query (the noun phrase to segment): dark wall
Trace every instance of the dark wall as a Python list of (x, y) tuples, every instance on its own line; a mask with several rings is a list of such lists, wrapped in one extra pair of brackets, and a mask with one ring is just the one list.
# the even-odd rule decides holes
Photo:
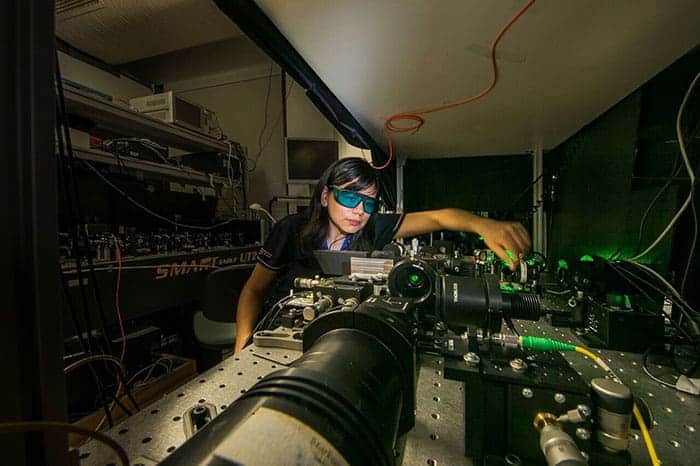
[[(654, 186), (634, 184), (633, 179), (642, 93), (638, 90), (547, 155), (545, 163), (549, 171), (559, 173), (558, 192), (550, 216), (549, 252), (551, 256), (572, 260), (586, 254), (610, 257), (617, 251), (623, 256), (631, 257), (637, 246), (638, 225), (645, 209), (658, 189)], [(642, 244), (649, 244), (651, 233), (660, 231), (661, 225), (668, 222), (677, 203), (677, 191), (674, 187), (657, 205), (646, 226), (649, 234), (644, 237)], [(662, 243), (651, 257), (655, 262), (666, 263), (669, 252), (669, 239)]]
[[(623, 258), (645, 249), (666, 226), (688, 194), (688, 179), (683, 168), (650, 212), (641, 242), (639, 238), (640, 222), (647, 207), (671, 175), (674, 162), (680, 153), (675, 128), (676, 116), (683, 96), (694, 76), (700, 69), (700, 55), (696, 49), (683, 57), (548, 154), (545, 160), (546, 170), (559, 174), (558, 193), (551, 212), (549, 246), (550, 256), (574, 259), (586, 253), (607, 257), (618, 251)], [(675, 229), (654, 251), (640, 261), (679, 278), (685, 268), (692, 236), (692, 216), (689, 209)], [(682, 127), (689, 155), (697, 167), (698, 98), (694, 97), (688, 103)], [(688, 283), (696, 282), (697, 258), (696, 254)]]
[(532, 206), (530, 190), (532, 167), (532, 158), (529, 154), (513, 155), (469, 157), (442, 159), (418, 160), (407, 159), (404, 172), (404, 209), (408, 212), (449, 207), (455, 207), (478, 212), (487, 211), (498, 216), (526, 216)]

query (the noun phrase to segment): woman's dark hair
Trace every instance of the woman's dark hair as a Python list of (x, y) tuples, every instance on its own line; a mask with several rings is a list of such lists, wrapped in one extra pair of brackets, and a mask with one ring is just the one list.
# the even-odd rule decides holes
[[(355, 157), (341, 159), (335, 162), (324, 172), (314, 190), (310, 205), (308, 222), (302, 230), (300, 236), (301, 249), (305, 256), (310, 255), (313, 250), (321, 247), (328, 234), (329, 220), (328, 209), (321, 204), (321, 197), (324, 187), (341, 186), (350, 183), (344, 188), (353, 191), (361, 191), (372, 186), (378, 187), (377, 173), (368, 162), (361, 158)], [(362, 250), (369, 250), (371, 246), (371, 232), (365, 227), (353, 236), (349, 249)]]

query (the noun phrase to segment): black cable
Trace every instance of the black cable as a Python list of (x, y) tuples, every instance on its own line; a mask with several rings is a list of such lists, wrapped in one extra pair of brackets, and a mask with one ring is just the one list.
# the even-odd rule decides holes
[(515, 336), (520, 337), (520, 334), (517, 330), (511, 318), (506, 316), (504, 316), (504, 320), (507, 326), (510, 330)]
[(82, 329), (75, 309), (73, 305), (69, 290), (67, 281), (61, 265), (59, 264), (60, 279), (64, 300), (70, 316), (74, 332), (75, 332), (78, 339), (81, 350), (86, 354), (91, 354), (89, 343), (84, 339)]
[(644, 228), (649, 214), (656, 203), (670, 186), (675, 178), (680, 172), (684, 165), (679, 165), (680, 158), (680, 154), (678, 154), (675, 161), (670, 175), (668, 179), (652, 200), (645, 211), (640, 222), (637, 243), (633, 256), (636, 256), (641, 250)]
[(285, 303), (298, 296), (300, 293), (296, 293), (285, 296), (275, 303), (265, 315), (258, 323), (253, 330), (246, 341), (244, 347), (249, 345), (252, 342), (253, 336), (257, 331), (267, 329), (267, 326), (271, 324), (277, 317), (283, 308)]
[(544, 173), (542, 173), (529, 183), (514, 200), (506, 211), (507, 212), (512, 212), (515, 207), (522, 197), (530, 191), (539, 180), (543, 178)]
[[(92, 354), (91, 335), (91, 329), (87, 321), (86, 324), (88, 326), (87, 339), (83, 339), (82, 327), (79, 322), (70, 294), (67, 281), (62, 266), (59, 264), (60, 279), (64, 295), (71, 317), (74, 329), (79, 340), (82, 350), (88, 354)], [(57, 123), (56, 129), (59, 154), (57, 158), (57, 171), (59, 182), (64, 188), (59, 191), (63, 199), (63, 203), (69, 211), (69, 216), (72, 220), (74, 217), (67, 181), (63, 168), (64, 152), (62, 133)], [(83, 306), (83, 313), (87, 308), (87, 295), (85, 294), (84, 285), (81, 272), (79, 268), (80, 264), (76, 263), (76, 268), (78, 271), (78, 283), (80, 290), (80, 295)], [(71, 225), (69, 232), (73, 246), (71, 253), (76, 255), (75, 250), (77, 240), (77, 236)]]
[[(675, 370), (679, 372), (679, 373), (688, 377), (692, 376), (700, 367), (700, 354), (693, 365), (692, 365), (690, 369), (682, 369), (678, 364), (676, 360), (676, 351), (675, 353), (676, 342), (672, 342), (671, 347), (671, 361), (673, 366)], [(695, 348), (696, 352), (698, 348), (696, 344)]]
[[(127, 378), (125, 373), (118, 369), (117, 374), (118, 379), (121, 379), (122, 385), (123, 385), (125, 394), (131, 402), (134, 407), (137, 411), (140, 411), (140, 408), (137, 402), (133, 396), (131, 388), (129, 386)], [(119, 383), (119, 380), (116, 381)], [(121, 403), (120, 406), (121, 408)]]
[(653, 302), (654, 300), (645, 290), (640, 287), (629, 278), (623, 274), (623, 271), (620, 267), (619, 270), (613, 262), (608, 261), (605, 263), (609, 266), (619, 275), (626, 281), (636, 288), (639, 292), (643, 294), (648, 300)]
[[(637, 276), (633, 273), (627, 270), (617, 266), (611, 262), (605, 262), (617, 273), (651, 301), (654, 301), (649, 294), (628, 277), (624, 275), (624, 273), (628, 274), (638, 280), (639, 280), (665, 297), (667, 296), (663, 291), (649, 282)], [(669, 320), (674, 327), (686, 337), (690, 339), (690, 336), (680, 324), (669, 317)], [(681, 305), (674, 300), (672, 300), (680, 309)], [(647, 313), (655, 315), (652, 311)], [(644, 310), (643, 307), (640, 309)]]
[[(93, 354), (97, 347), (97, 342), (93, 334), (93, 330), (85, 285), (86, 280), (83, 275), (78, 232), (80, 220), (80, 213), (76, 220), (75, 199), (76, 192), (71, 189), (71, 178), (76, 188), (72, 170), (74, 165), (69, 165), (69, 174), (65, 172), (63, 163), (66, 159), (66, 147), (64, 136), (69, 138), (69, 134), (65, 119), (65, 107), (63, 97), (63, 89), (58, 66), (58, 61), (56, 58), (56, 83), (58, 99), (56, 103), (56, 134), (59, 154), (58, 161), (58, 174), (62, 181), (66, 205), (71, 221), (69, 231), (73, 245), (73, 253), (75, 261), (79, 290), (86, 327), (86, 346), (89, 354)], [(94, 368), (90, 367), (90, 372), (96, 387), (98, 399), (107, 415), (108, 413), (108, 405), (105, 400), (104, 388)], [(103, 326), (103, 334), (109, 350), (109, 344)], [(69, 161), (73, 151), (68, 151)], [(83, 338), (80, 332), (78, 337)], [(63, 127), (67, 132), (62, 131)]]
[(134, 199), (108, 179), (94, 166), (90, 163), (83, 160), (82, 164), (91, 170), (101, 180), (121, 195), (128, 201), (152, 216), (164, 222), (178, 227), (200, 231), (210, 231), (229, 224), (237, 220), (235, 217), (220, 223), (208, 226), (190, 225), (177, 222), (161, 215), (149, 209)]
[(116, 395), (116, 393), (112, 393), (110, 396), (111, 400), (118, 406), (122, 409), (122, 410), (127, 416), (131, 416), (133, 413), (128, 409), (124, 403), (122, 403)]
[(111, 344), (108, 337), (106, 329), (106, 319), (101, 300), (101, 295), (89, 246), (89, 239), (84, 222), (85, 218), (83, 214), (79, 188), (74, 171), (75, 163), (75, 158), (73, 152), (69, 128), (67, 122), (65, 106), (65, 98), (58, 57), (56, 52), (55, 67), (55, 73), (56, 85), (58, 92), (58, 107), (57, 121), (63, 129), (65, 137), (64, 141), (70, 168), (69, 173), (75, 199), (75, 205), (80, 227), (78, 231), (82, 237), (86, 248), (86, 256), (90, 277), (92, 281), (92, 287), (93, 295), (97, 305), (98, 316), (102, 327), (106, 352), (111, 353)]
[(271, 61), (270, 68), (267, 83), (267, 87), (265, 100), (264, 113), (264, 119), (263, 126), (259, 135), (258, 136), (258, 147), (260, 152), (262, 152), (262, 139), (267, 127), (269, 115), (269, 103), (271, 91), (271, 87), (272, 77), (274, 66)]
[(239, 162), (239, 168), (241, 175), (241, 185), (243, 201), (243, 208), (246, 209), (248, 208), (247, 195), (247, 174), (245, 166), (245, 154), (241, 153), (238, 158)]
[(656, 376), (652, 373), (648, 365), (648, 359), (650, 354), (652, 350), (659, 346), (652, 345), (647, 348), (644, 353), (642, 359), (642, 366), (643, 370), (646, 374), (648, 376), (653, 380), (661, 384), (670, 388), (676, 388), (675, 383), (667, 382)]
[[(641, 220), (639, 230), (637, 243), (633, 257), (640, 253), (641, 248), (643, 232), (646, 221), (651, 210), (656, 203), (676, 178), (684, 167), (684, 166), (681, 162), (681, 155), (679, 151), (676, 155), (672, 169), (666, 182), (657, 193), (647, 208)], [(700, 132), (700, 119), (694, 130), (689, 135), (688, 140), (692, 142), (695, 138), (698, 132)], [(694, 185), (691, 190), (695, 188)]]
[[(56, 128), (59, 155), (58, 166), (59, 177), (62, 179), (65, 193), (66, 203), (71, 221), (69, 228), (69, 232), (72, 243), (72, 253), (74, 257), (77, 278), (78, 282), (79, 294), (81, 300), (83, 315), (85, 321), (88, 346), (91, 353), (97, 346), (92, 332), (93, 328), (90, 316), (87, 294), (85, 288), (85, 280), (83, 276), (82, 265), (79, 252), (79, 242), (75, 220), (75, 213), (73, 204), (73, 200), (67, 175), (63, 172), (63, 163), (65, 159), (65, 147), (63, 141), (63, 133), (60, 128), (60, 123), (57, 119)], [(57, 114), (59, 112), (57, 104)]]
[(619, 266), (619, 270), (620, 270), (635, 279), (641, 282), (654, 290), (666, 299), (669, 299), (684, 315), (690, 319), (692, 319), (690, 312), (695, 313), (695, 310), (676, 298), (675, 296), (669, 296), (667, 292), (652, 283), (648, 281), (631, 271), (623, 268)]
[[(281, 120), (284, 113), (284, 108), (278, 115), (271, 127), (269, 136), (256, 155), (254, 161), (252, 170), (246, 167), (247, 173), (252, 173), (257, 167), (257, 162), (262, 153), (269, 144), (274, 134), (274, 131), (279, 124)], [(287, 93), (283, 100), (287, 101), (290, 95), (293, 88), (293, 82), (291, 82), (287, 90)], [(250, 161), (251, 159), (246, 158), (246, 162)]]
[(693, 217), (693, 223), (694, 227), (693, 234), (693, 238), (682, 280), (680, 292), (681, 296), (685, 296), (685, 287), (690, 268), (695, 251), (698, 234), (698, 221), (696, 209), (695, 207), (694, 196), (692, 196), (690, 206), (692, 211)]
[[(666, 287), (667, 292), (655, 287), (655, 289), (661, 294), (666, 296), (668, 291), (672, 294), (674, 298), (672, 298), (673, 302), (685, 310), (695, 315), (700, 315), (700, 313), (684, 300), (677, 290), (670, 288), (671, 285), (665, 283), (652, 273), (644, 268), (639, 264), (626, 260), (618, 262), (621, 264), (631, 264), (637, 266), (636, 268), (640, 269), (647, 275), (658, 281)], [(691, 314), (687, 314), (686, 317), (692, 318)], [(631, 275), (636, 276), (633, 273), (628, 271)]]
[(259, 134), (257, 139), (258, 147), (258, 151), (254, 159), (250, 160), (253, 162), (253, 168), (249, 171), (252, 172), (257, 168), (257, 164), (258, 160), (262, 153), (264, 149), (262, 141), (265, 132), (267, 128), (268, 120), (269, 102), (271, 91), (271, 85), (274, 66), (274, 63), (270, 62), (270, 69), (268, 74), (267, 87), (264, 109), (264, 119), (262, 128)]
[(111, 412), (109, 407), (109, 403), (107, 400), (104, 396), (104, 392), (100, 391), (98, 397), (99, 395), (99, 401), (103, 408), (104, 413), (108, 423), (108, 425), (110, 428), (114, 426), (113, 417), (112, 419)]

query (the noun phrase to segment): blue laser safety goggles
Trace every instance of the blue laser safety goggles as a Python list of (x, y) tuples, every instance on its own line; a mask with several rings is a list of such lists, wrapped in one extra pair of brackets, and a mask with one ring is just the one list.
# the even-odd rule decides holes
[(375, 198), (352, 191), (341, 189), (335, 186), (331, 186), (332, 192), (335, 199), (341, 206), (348, 208), (354, 208), (362, 202), (364, 212), (370, 215), (376, 213), (379, 207), (379, 201)]

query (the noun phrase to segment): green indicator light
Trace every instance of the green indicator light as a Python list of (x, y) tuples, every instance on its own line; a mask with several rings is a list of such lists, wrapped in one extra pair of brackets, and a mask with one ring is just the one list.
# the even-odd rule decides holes
[(535, 259), (530, 259), (526, 261), (527, 265), (531, 266), (535, 266), (536, 264), (536, 263)]
[(483, 236), (478, 236), (478, 240), (483, 241), (484, 237), (483, 239)]
[(566, 260), (564, 259), (559, 259), (558, 264), (558, 268), (561, 269), (568, 269), (568, 264)]
[(624, 294), (624, 301), (625, 309), (631, 309), (632, 307), (629, 295)]
[(420, 280), (420, 278), (418, 274), (412, 274), (409, 276), (409, 280), (414, 284), (419, 282)]
[(594, 260), (592, 256), (587, 254), (582, 256), (581, 255), (580, 262), (594, 262)]

